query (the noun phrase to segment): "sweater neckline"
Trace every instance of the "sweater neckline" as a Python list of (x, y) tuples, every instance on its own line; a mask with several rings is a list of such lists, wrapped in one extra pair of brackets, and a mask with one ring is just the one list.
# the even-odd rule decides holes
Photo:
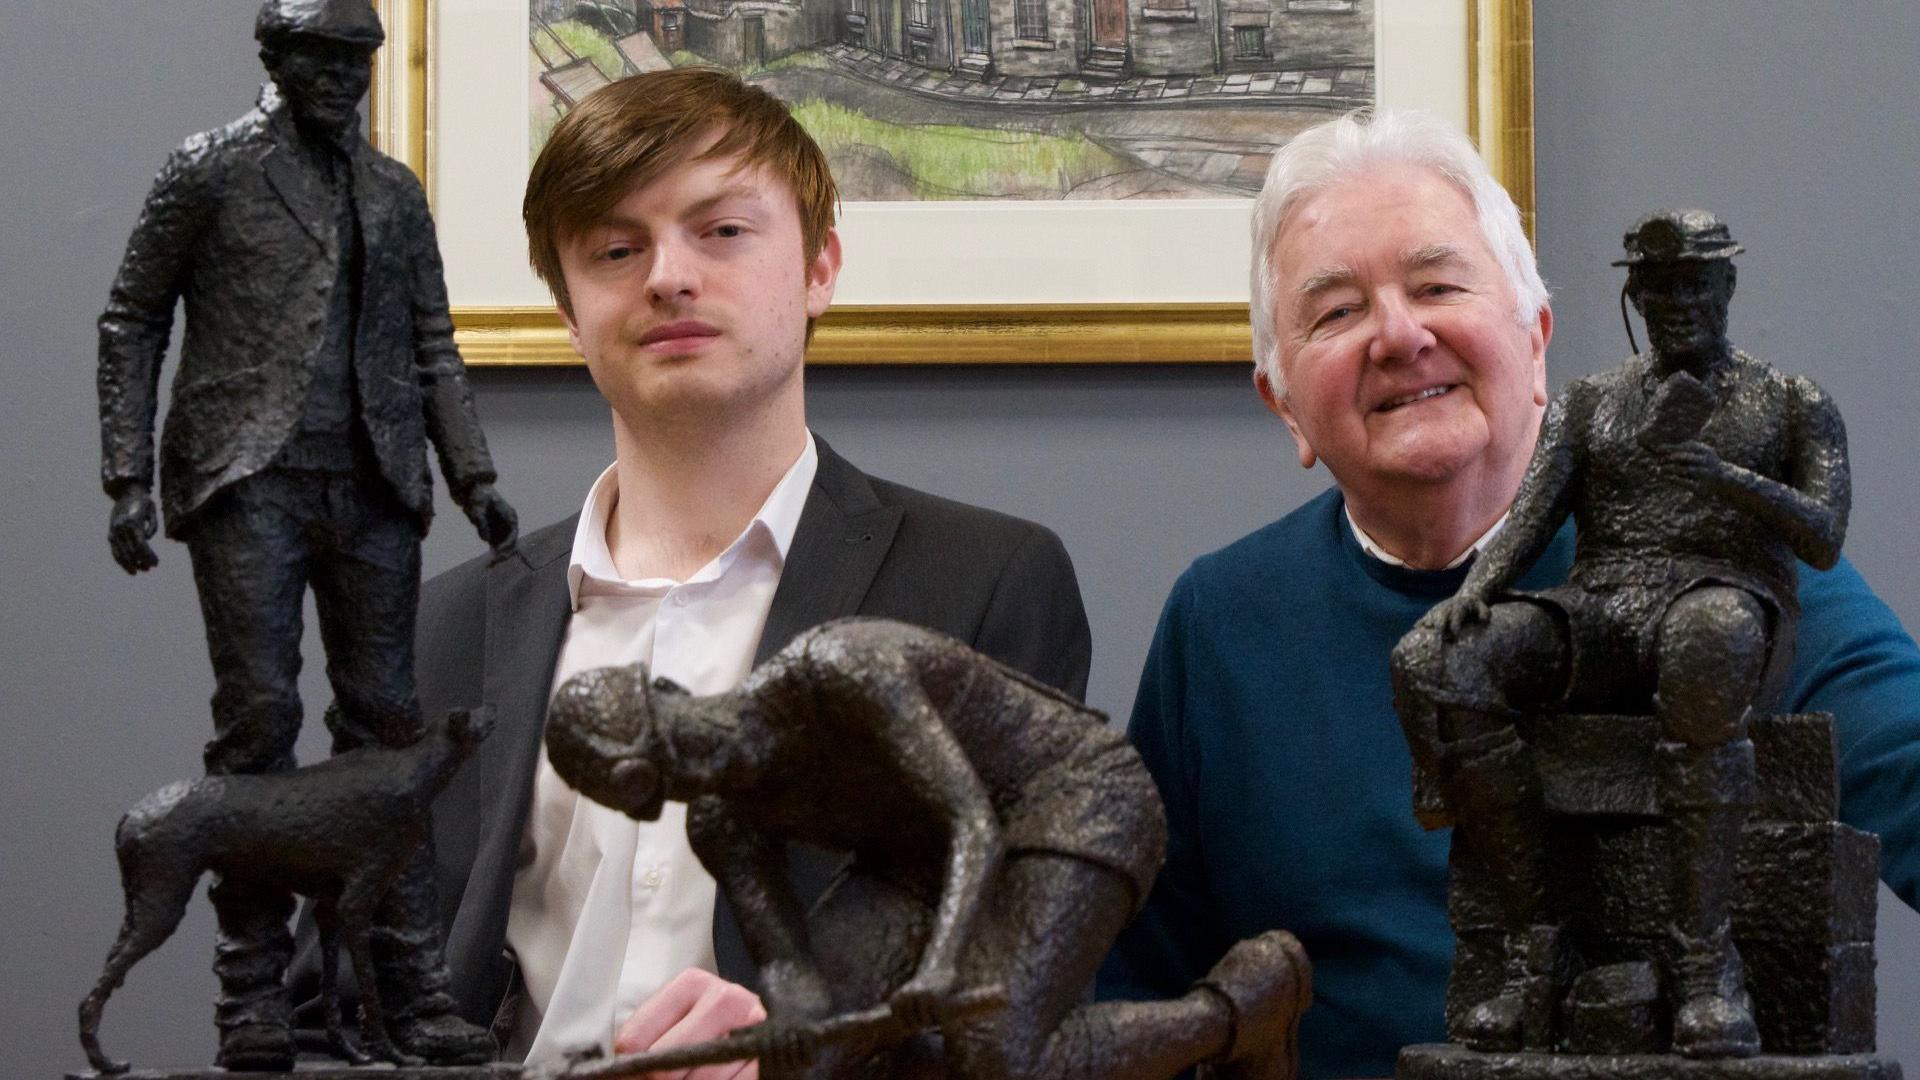
[(1344, 496), (1339, 496), (1329, 501), (1331, 511), (1326, 524), (1335, 531), (1340, 548), (1361, 571), (1382, 585), (1402, 594), (1439, 599), (1453, 594), (1464, 581), (1477, 556), (1456, 567), (1442, 570), (1425, 570), (1390, 564), (1367, 553), (1346, 522)]

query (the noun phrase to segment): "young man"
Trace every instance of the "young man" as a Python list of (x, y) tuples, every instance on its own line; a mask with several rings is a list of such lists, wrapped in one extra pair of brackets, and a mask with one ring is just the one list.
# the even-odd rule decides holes
[[(1412, 813), (1412, 759), (1391, 701), (1389, 654), (1427, 610), (1454, 593), (1505, 520), (1533, 452), (1547, 400), (1544, 363), (1553, 317), (1516, 209), (1464, 137), (1432, 117), (1383, 113), (1337, 119), (1302, 133), (1276, 156), (1255, 209), (1253, 295), (1257, 390), (1293, 433), (1302, 466), (1325, 461), (1337, 487), (1278, 521), (1195, 563), (1174, 587), (1150, 651), (1130, 727), (1168, 806), (1169, 858), (1144, 912), (1123, 936), (1101, 975), (1104, 996), (1153, 997), (1185, 985), (1236, 939), (1279, 925), (1297, 934), (1315, 963), (1316, 1002), (1301, 1024), (1303, 1077), (1388, 1075), (1399, 1046), (1444, 1038), (1442, 1005), (1454, 943), (1444, 907), (1449, 834), (1423, 831)], [(1843, 557), (1833, 569), (1799, 574), (1800, 650), (1777, 709), (1833, 712), (1840, 746), (1843, 820), (1882, 834), (1882, 878), (1911, 905), (1920, 896), (1920, 651)], [(1514, 588), (1543, 590), (1565, 580), (1575, 547), (1571, 527), (1560, 529)]]
[[(1090, 637), (1071, 565), (1058, 540), (1045, 528), (866, 477), (806, 429), (802, 365), (812, 320), (827, 310), (840, 266), (833, 183), (822, 154), (776, 99), (721, 72), (681, 70), (637, 76), (596, 92), (555, 128), (530, 176), (524, 211), (533, 259), (612, 414), (616, 461), (593, 485), (581, 516), (526, 536), (518, 560), (468, 563), (427, 584), (422, 601), (418, 681), (428, 711), (485, 702), (497, 709), (497, 733), (455, 779), (436, 810), (449, 961), (466, 1016), (496, 1023), (510, 1054), (543, 1058), (593, 1045), (628, 1050), (699, 1040), (761, 1016), (749, 992), (682, 969), (713, 969), (742, 982), (752, 969), (729, 916), (715, 914), (715, 885), (688, 849), (682, 805), (646, 827), (580, 798), (556, 777), (539, 748), (547, 700), (557, 682), (582, 669), (640, 661), (698, 693), (724, 692), (794, 635), (836, 615), (879, 614), (937, 629), (1076, 697), (1084, 692)], [(831, 867), (797, 853), (798, 891), (817, 893)]]

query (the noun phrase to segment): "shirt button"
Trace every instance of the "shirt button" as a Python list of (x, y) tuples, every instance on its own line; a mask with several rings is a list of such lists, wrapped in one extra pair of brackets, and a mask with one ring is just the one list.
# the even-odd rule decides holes
[(663, 879), (663, 874), (657, 869), (647, 871), (644, 876), (643, 881), (645, 886), (650, 889), (659, 887)]

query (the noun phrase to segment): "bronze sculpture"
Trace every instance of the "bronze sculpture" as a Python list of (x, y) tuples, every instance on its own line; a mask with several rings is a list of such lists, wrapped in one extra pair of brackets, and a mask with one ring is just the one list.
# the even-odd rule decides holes
[[(1310, 997), (1310, 970), (1296, 940), (1279, 930), (1238, 944), (1186, 997), (1169, 1002), (1080, 1004), (1078, 999), (1114, 936), (1144, 897), (1163, 856), (1165, 826), (1157, 795), (1136, 754), (1100, 714), (937, 633), (886, 620), (846, 618), (802, 634), (728, 693), (698, 698), (637, 666), (589, 671), (562, 684), (549, 711), (547, 746), (556, 771), (584, 794), (643, 820), (658, 814), (663, 799), (687, 800), (692, 845), (732, 901), (763, 977), (769, 1014), (762, 1076), (883, 1076), (1162, 1078), (1211, 1060), (1221, 1077), (1291, 1077), (1297, 1022)], [(782, 872), (789, 839), (851, 854), (851, 860), (812, 913), (800, 911)], [(899, 1021), (890, 1040), (821, 1045), (815, 1024), (879, 1002)], [(1007, 1008), (946, 1017), (949, 1004), (990, 987), (1004, 992)], [(616, 1062), (581, 1065), (581, 1075), (606, 1076), (625, 1071)], [(930, 1025), (942, 1028), (941, 1044), (903, 1036)]]
[[(1763, 716), (1792, 657), (1798, 561), (1828, 568), (1838, 557), (1851, 501), (1844, 430), (1833, 403), (1808, 379), (1787, 376), (1730, 345), (1725, 332), (1739, 246), (1712, 214), (1687, 211), (1648, 215), (1626, 235), (1627, 297), (1646, 319), (1651, 348), (1617, 369), (1572, 383), (1553, 404), (1510, 518), (1453, 597), (1434, 608), (1394, 651), (1395, 697), (1417, 765), (1416, 802), (1424, 824), (1455, 826), (1450, 910), (1462, 943), (1449, 996), (1449, 1037), (1479, 1051), (1675, 1052), (1700, 1064), (1755, 1055), (1764, 1045), (1731, 917), (1756, 882), (1791, 877), (1792, 843), (1830, 842), (1819, 858), (1797, 865), (1872, 908), (1872, 839), (1833, 822), (1832, 735), (1825, 719)], [(1825, 1009), (1809, 1036), (1773, 1005), (1765, 1050), (1847, 1054), (1872, 1047), (1870, 944), (1866, 979), (1839, 972), (1819, 1005), (1852, 1014), (1866, 995), (1864, 1046), (1857, 1016), (1835, 1024)], [(1579, 541), (1567, 586), (1528, 594), (1508, 590), (1570, 516)], [(1436, 1056), (1423, 1049), (1401, 1056), (1402, 1076), (1533, 1075), (1519, 1060)], [(1565, 881), (1568, 863), (1635, 894), (1594, 903)], [(1744, 830), (1754, 806), (1793, 823), (1756, 840)], [(1486, 950), (1467, 938), (1480, 926), (1491, 932)], [(1804, 798), (1783, 813), (1798, 774)], [(1590, 815), (1557, 833), (1564, 815)]]
[[(424, 727), (413, 689), (413, 623), (420, 576), (419, 544), (433, 512), (427, 446), (432, 442), (453, 495), (498, 556), (515, 547), (515, 513), (500, 495), (454, 341), (439, 256), (422, 189), (406, 167), (373, 151), (359, 134), (357, 112), (383, 31), (367, 0), (266, 0), (255, 29), (270, 82), (253, 112), (189, 140), (166, 161), (135, 227), (100, 326), (99, 384), (105, 489), (114, 502), (109, 532), (114, 559), (131, 574), (155, 566), (154, 425), (159, 377), (176, 302), (185, 300), (185, 339), (158, 458), (167, 534), (189, 547), (216, 679), (206, 763), (210, 775), (289, 771), (302, 714), (296, 687), (303, 595), (313, 588), (334, 698), (325, 715), (336, 753), (366, 745), (405, 746)], [(295, 1055), (284, 975), (291, 952), (286, 894), (223, 875), (211, 892), (220, 918), (220, 1065), (287, 1070)], [(435, 1062), (479, 1062), (492, 1056), (490, 1036), (455, 1015), (437, 935), (431, 851), (420, 850), (409, 863), (378, 914), (372, 948), (400, 1045)]]
[[(409, 1066), (423, 1063), (392, 1045), (372, 974), (368, 938), (373, 911), (424, 839), (431, 800), (491, 730), (491, 714), (455, 712), (430, 724), (419, 740), (401, 749), (367, 745), (312, 766), (279, 774), (216, 776), (166, 786), (141, 801), (122, 818), (115, 837), (128, 911), (102, 976), (81, 1006), (81, 1036), (90, 1062), (104, 1075), (125, 1072), (129, 1065), (106, 1058), (97, 1038), (104, 1003), (134, 965), (168, 938), (184, 914), (198, 880), (208, 870), (270, 892), (301, 893), (314, 898), (326, 958), (323, 980), (329, 1046), (338, 1057), (359, 1065), (378, 1058)], [(364, 1054), (344, 1036), (334, 963), (339, 942), (345, 944), (362, 986)]]

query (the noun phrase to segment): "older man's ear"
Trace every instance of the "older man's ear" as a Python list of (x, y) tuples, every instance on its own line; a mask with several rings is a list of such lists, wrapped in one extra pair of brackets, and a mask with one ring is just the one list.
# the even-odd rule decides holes
[(1263, 369), (1256, 367), (1253, 377), (1255, 388), (1268, 408), (1285, 423), (1296, 444), (1300, 463), (1303, 468), (1311, 469), (1317, 461), (1315, 453), (1294, 417), (1292, 411), (1283, 394), (1277, 392)]
[(1543, 304), (1538, 312), (1537, 325), (1533, 328), (1538, 337), (1533, 346), (1534, 380), (1533, 392), (1535, 404), (1544, 407), (1549, 403), (1550, 397), (1547, 386), (1546, 354), (1553, 332), (1553, 314), (1549, 305)]

